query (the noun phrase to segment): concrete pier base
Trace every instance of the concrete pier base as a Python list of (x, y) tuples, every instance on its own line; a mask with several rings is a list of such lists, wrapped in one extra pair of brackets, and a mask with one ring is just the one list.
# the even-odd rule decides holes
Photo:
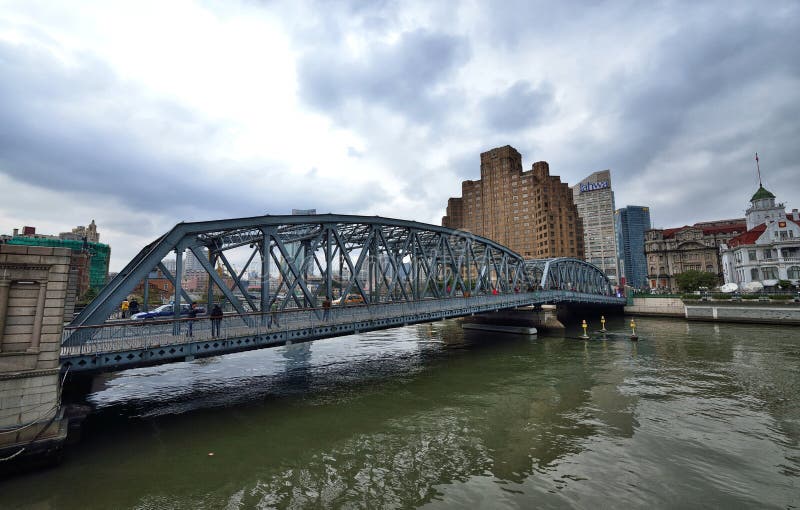
[(60, 407), (60, 370), (59, 361), (65, 302), (68, 288), (69, 268), (71, 249), (0, 245), (0, 472), (12, 472), (27, 464), (39, 464), (57, 460), (67, 434), (67, 422)]
[(528, 336), (537, 336), (537, 330), (535, 327), (527, 326), (515, 326), (495, 324), (487, 324), (464, 322), (461, 327), (466, 330), (470, 330), (494, 332), (523, 335)]
[(550, 335), (563, 335), (565, 327), (559, 320), (557, 316), (557, 308), (552, 305), (545, 305), (541, 307), (529, 307), (497, 311), (488, 313), (478, 314), (464, 319), (465, 324), (477, 324), (535, 328), (539, 334), (544, 333)]

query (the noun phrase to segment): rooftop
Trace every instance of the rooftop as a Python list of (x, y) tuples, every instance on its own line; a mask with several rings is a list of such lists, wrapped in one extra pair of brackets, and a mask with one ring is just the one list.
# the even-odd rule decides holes
[(773, 199), (776, 197), (762, 186), (761, 184), (759, 188), (756, 192), (751, 198), (751, 202), (762, 199), (767, 199), (771, 198)]

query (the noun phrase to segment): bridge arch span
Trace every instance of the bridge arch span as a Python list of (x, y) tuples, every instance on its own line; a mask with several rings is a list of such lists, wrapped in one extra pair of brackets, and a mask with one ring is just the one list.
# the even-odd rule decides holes
[(605, 273), (599, 268), (588, 262), (571, 258), (560, 257), (556, 258), (529, 260), (525, 262), (526, 271), (530, 280), (537, 282), (538, 288), (544, 290), (559, 290), (607, 296), (614, 296), (613, 286)]
[[(323, 214), (319, 215), (276, 215), (177, 224), (169, 231), (142, 249), (126, 266), (72, 322), (70, 326), (89, 326), (103, 324), (141, 281), (145, 281), (144, 290), (148, 293), (147, 279), (155, 273), (171, 282), (175, 290), (175, 318), (179, 318), (179, 303), (195, 300), (209, 303), (223, 299), (238, 313), (268, 312), (276, 301), (279, 308), (316, 307), (323, 301), (351, 295), (368, 304), (504, 292), (534, 288), (537, 283), (530, 279), (523, 258), (515, 252), (491, 240), (460, 230), (410, 221), (380, 217)], [(201, 276), (209, 282), (205, 299), (192, 298), (181, 285), (186, 263), (185, 252), (190, 252), (201, 267)], [(261, 275), (272, 275), (254, 286), (245, 277), (252, 270)], [(229, 254), (236, 249), (250, 250), (245, 260), (233, 261)], [(175, 270), (171, 271), (165, 262), (171, 254), (175, 254)]]

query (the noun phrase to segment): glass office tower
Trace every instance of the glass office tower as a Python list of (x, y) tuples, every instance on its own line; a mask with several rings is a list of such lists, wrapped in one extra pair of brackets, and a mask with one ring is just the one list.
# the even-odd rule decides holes
[(649, 208), (641, 206), (628, 206), (615, 211), (615, 228), (617, 239), (618, 261), (620, 276), (620, 286), (625, 285), (636, 288), (642, 288), (647, 287), (647, 267), (645, 253), (645, 231), (651, 229), (651, 224)]

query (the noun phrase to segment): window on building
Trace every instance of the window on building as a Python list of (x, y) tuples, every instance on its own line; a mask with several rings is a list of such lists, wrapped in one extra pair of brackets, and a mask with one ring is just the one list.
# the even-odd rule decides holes
[(759, 273), (757, 268), (752, 268), (751, 271), (751, 280), (755, 281), (759, 279)]
[(771, 280), (778, 279), (778, 269), (775, 267), (763, 267), (761, 271), (762, 271), (763, 279), (766, 280)]
[(748, 257), (749, 261), (754, 261), (757, 259), (756, 254), (756, 250), (752, 249), (750, 250), (748, 250)]
[(800, 266), (790, 266), (787, 270), (787, 277), (790, 279), (794, 280), (796, 279), (800, 279)]

